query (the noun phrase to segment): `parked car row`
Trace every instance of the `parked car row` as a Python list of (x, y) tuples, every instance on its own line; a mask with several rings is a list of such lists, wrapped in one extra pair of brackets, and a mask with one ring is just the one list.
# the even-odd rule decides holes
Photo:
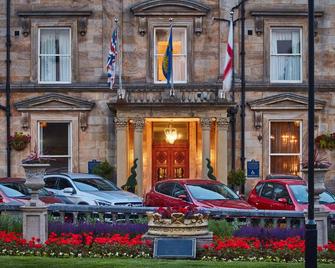
[[(49, 174), (44, 177), (45, 187), (40, 192), (40, 200), (47, 204), (56, 203), (64, 203), (80, 205), (87, 205), (110, 206), (116, 205), (127, 206), (151, 206), (155, 207), (180, 206), (185, 207), (185, 206), (205, 208), (221, 208), (244, 209), (289, 210), (302, 211), (307, 208), (308, 202), (307, 186), (305, 181), (301, 178), (297, 176), (285, 175), (272, 175), (268, 176), (263, 180), (259, 181), (249, 195), (246, 201), (225, 185), (219, 182), (206, 179), (169, 179), (157, 182), (153, 187), (146, 195), (144, 201), (136, 195), (122, 190), (109, 181), (93, 174), (75, 173), (61, 173), (57, 174)], [(23, 205), (29, 201), (30, 197), (29, 189), (24, 185), (25, 179), (3, 178), (0, 181), (0, 203), (7, 203), (11, 202)], [(331, 193), (326, 191), (320, 195), (320, 203), (324, 205), (326, 209), (335, 211), (335, 196)]]

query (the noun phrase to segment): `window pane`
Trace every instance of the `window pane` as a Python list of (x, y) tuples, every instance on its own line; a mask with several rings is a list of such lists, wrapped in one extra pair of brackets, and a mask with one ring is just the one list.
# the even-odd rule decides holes
[(298, 29), (272, 29), (272, 41), (271, 39), (272, 54), (283, 54), (283, 53), (287, 54), (296, 53), (294, 54), (300, 53), (300, 30)]
[(185, 73), (186, 67), (186, 57), (182, 56), (175, 56), (173, 59), (173, 73), (174, 81), (185, 81), (186, 79), (186, 71)]
[(271, 122), (271, 134), (270, 138), (271, 142), (271, 153), (300, 153), (300, 122), (299, 121), (295, 122)]
[[(173, 28), (173, 78), (174, 82), (186, 81), (187, 77), (186, 72), (186, 64), (187, 60), (186, 53), (186, 44), (185, 40), (186, 36), (186, 28)], [(160, 29), (162, 28), (158, 28), (154, 30), (156, 34), (155, 47), (155, 55), (156, 53), (155, 60), (156, 68), (155, 73), (156, 81), (167, 81), (163, 74), (162, 69), (162, 64), (164, 55), (166, 51), (169, 36), (170, 32), (169, 28)]]
[(301, 52), (300, 33), (300, 29), (272, 29), (271, 40), (271, 63), (270, 72), (271, 80), (280, 81), (280, 80), (289, 81), (297, 81), (301, 80)]
[(66, 157), (51, 157), (49, 162), (50, 166), (47, 168), (47, 172), (49, 173), (56, 172), (68, 172), (69, 170), (69, 160), (72, 158)]
[(271, 56), (271, 80), (300, 80), (301, 78), (301, 71), (300, 73), (301, 65), (300, 56)]
[(60, 123), (44, 122), (40, 122), (41, 132), (41, 155), (69, 155), (69, 148), (68, 133), (69, 123)]
[(71, 65), (70, 46), (70, 29), (40, 29), (40, 67), (39, 65), (40, 73), (40, 81), (45, 82), (69, 82), (70, 80)]
[(300, 157), (298, 156), (271, 156), (271, 170), (270, 172), (274, 174), (292, 174), (297, 175), (300, 169)]

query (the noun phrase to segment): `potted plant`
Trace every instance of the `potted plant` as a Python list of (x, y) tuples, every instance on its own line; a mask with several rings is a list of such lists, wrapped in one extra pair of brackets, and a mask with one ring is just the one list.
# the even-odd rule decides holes
[(235, 190), (235, 187), (239, 187), (238, 188), (245, 183), (246, 179), (246, 177), (244, 171), (240, 169), (236, 169), (238, 170), (231, 170), (228, 175), (228, 183), (231, 188)]
[(39, 200), (38, 195), (38, 191), (42, 188), (43, 188), (45, 184), (43, 178), (45, 174), (46, 170), (49, 166), (48, 159), (40, 157), (35, 147), (35, 151), (31, 153), (28, 157), (22, 160), (22, 167), (24, 168), (26, 176), (26, 180), (25, 184), (30, 190), (31, 188), (31, 196), (30, 205), (33, 206), (41, 205), (43, 203)]
[(169, 207), (165, 208), (161, 207), (154, 212), (147, 212), (148, 220), (148, 235), (169, 236), (187, 236), (208, 235), (208, 215), (199, 212), (195, 210), (190, 207)]
[(10, 136), (9, 141), (10, 144), (13, 149), (19, 151), (24, 150), (30, 142), (31, 138), (31, 136), (22, 132), (14, 132), (16, 133), (12, 136)]
[(320, 135), (315, 138), (315, 144), (318, 149), (323, 150), (331, 150), (335, 149), (335, 132), (333, 133), (328, 133)]
[[(313, 165), (314, 163), (314, 189), (315, 195), (314, 199), (317, 204), (319, 199), (319, 194), (323, 193), (326, 190), (325, 185), (325, 176), (326, 174), (329, 170), (329, 168), (332, 164), (328, 161), (326, 157), (323, 157), (317, 149), (314, 152)], [(302, 167), (301, 171), (303, 172), (303, 176), (307, 183), (308, 179), (308, 160), (306, 160), (302, 162)]]

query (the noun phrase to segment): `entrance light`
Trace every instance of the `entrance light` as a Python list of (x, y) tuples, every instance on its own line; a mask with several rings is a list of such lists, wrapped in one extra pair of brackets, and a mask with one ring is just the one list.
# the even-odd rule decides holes
[(177, 132), (176, 128), (172, 128), (172, 126), (173, 125), (169, 124), (169, 127), (164, 129), (164, 130), (166, 141), (167, 142), (170, 144), (174, 144), (175, 140), (176, 142), (177, 136)]

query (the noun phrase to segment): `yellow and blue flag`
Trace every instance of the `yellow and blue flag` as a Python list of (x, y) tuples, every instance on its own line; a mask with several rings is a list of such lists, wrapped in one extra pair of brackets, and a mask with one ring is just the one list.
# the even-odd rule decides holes
[(162, 64), (162, 67), (163, 73), (167, 81), (168, 86), (173, 86), (173, 48), (172, 29), (172, 25), (170, 28), (170, 34), (167, 47), (164, 56)]

